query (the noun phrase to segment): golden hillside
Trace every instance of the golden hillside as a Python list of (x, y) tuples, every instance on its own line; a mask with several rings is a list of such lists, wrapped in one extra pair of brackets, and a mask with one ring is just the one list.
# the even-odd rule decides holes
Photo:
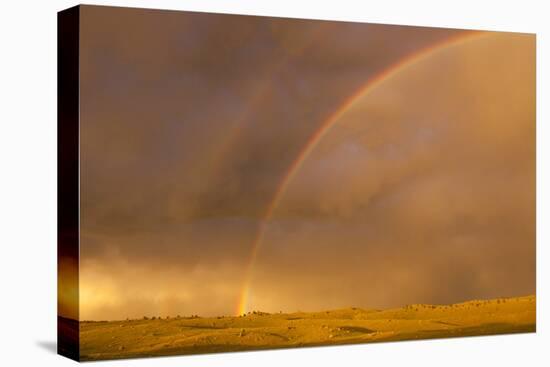
[(409, 305), (402, 308), (383, 310), (366, 310), (355, 308), (318, 312), (282, 314), (271, 314), (256, 312), (240, 317), (215, 317), (211, 318), (189, 317), (96, 322), (86, 321), (80, 323), (81, 360), (91, 360), (252, 350), (357, 343), (498, 334), (534, 332), (536, 327), (536, 296), (474, 301), (450, 305)]

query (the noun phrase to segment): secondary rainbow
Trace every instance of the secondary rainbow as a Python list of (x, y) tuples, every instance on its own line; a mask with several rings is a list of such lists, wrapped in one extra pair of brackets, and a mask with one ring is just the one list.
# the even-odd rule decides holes
[(292, 53), (286, 53), (283, 57), (272, 64), (265, 73), (266, 77), (259, 80), (251, 96), (246, 105), (236, 119), (232, 121), (228, 132), (223, 137), (217, 147), (212, 153), (210, 159), (205, 159), (208, 169), (212, 175), (216, 174), (220, 171), (220, 167), (224, 164), (228, 154), (237, 142), (239, 135), (246, 124), (250, 123), (250, 119), (258, 105), (266, 98), (267, 94), (280, 72), (295, 59), (300, 57), (306, 53), (310, 48), (314, 46), (318, 40), (324, 28), (320, 28), (312, 34), (310, 39), (303, 43)]
[(245, 314), (248, 310), (248, 306), (252, 277), (254, 270), (254, 266), (260, 246), (263, 241), (267, 225), (292, 180), (309, 155), (314, 149), (320, 140), (324, 137), (340, 118), (355, 102), (398, 73), (444, 49), (466, 42), (470, 40), (491, 33), (482, 31), (474, 31), (458, 35), (422, 49), (398, 61), (382, 71), (369, 80), (353, 94), (321, 124), (320, 128), (312, 135), (290, 166), (277, 187), (276, 191), (261, 220), (254, 238), (245, 276), (236, 311), (237, 315)]

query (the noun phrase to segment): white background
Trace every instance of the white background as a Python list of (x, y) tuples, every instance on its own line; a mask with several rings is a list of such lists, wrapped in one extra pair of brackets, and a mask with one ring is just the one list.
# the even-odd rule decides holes
[[(2, 1), (0, 25), (0, 247), (0, 366), (33, 366), (68, 365), (76, 363), (55, 355), (56, 325), (56, 12), (78, 3), (73, 1), (50, 0), (34, 1)], [(99, 4), (324, 19), (526, 32), (537, 33), (537, 162), (537, 289), (538, 312), (537, 333), (533, 334), (374, 344), (264, 352), (230, 353), (226, 354), (101, 362), (105, 366), (206, 366), (235, 365), (244, 366), (317, 365), (324, 366), (345, 365), (472, 366), (501, 366), (548, 365), (550, 344), (548, 286), (549, 194), (550, 180), (548, 162), (550, 141), (548, 124), (549, 82), (549, 11), (545, 9), (546, 0), (533, 1), (405, 0), (350, 1), (344, 0), (325, 2), (317, 0), (261, 0), (131, 1), (93, 1)]]

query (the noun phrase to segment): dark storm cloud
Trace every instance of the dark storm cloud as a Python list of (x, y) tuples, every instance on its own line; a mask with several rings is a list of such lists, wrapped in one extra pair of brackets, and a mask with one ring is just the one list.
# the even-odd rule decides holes
[[(151, 189), (132, 199), (133, 204), (142, 200), (148, 206), (164, 205), (170, 194), (192, 200), (200, 200), (191, 216), (216, 215), (242, 215), (257, 216), (262, 210), (277, 182), (304, 143), (324, 119), (348, 96), (375, 74), (408, 53), (457, 33), (457, 31), (398, 27), (401, 31), (395, 32), (392, 27), (353, 25), (325, 22), (173, 12), (153, 12), (123, 9), (109, 11), (100, 7), (84, 8), (82, 60), (82, 105), (84, 160), (90, 176), (107, 182), (94, 182), (84, 203), (97, 203), (92, 191), (104, 189), (110, 200), (98, 200), (103, 203), (124, 199), (116, 192), (121, 185), (131, 192), (136, 179)], [(225, 143), (228, 126), (234, 126), (238, 131), (227, 157), (215, 157), (217, 145)], [(207, 171), (210, 159), (220, 159), (227, 162), (209, 177), (197, 173)], [(254, 88), (266, 80), (266, 88)], [(235, 205), (234, 197), (240, 197), (241, 205)], [(97, 150), (87, 155), (87, 147)], [(338, 65), (338, 70), (328, 70)]]
[[(256, 279), (254, 304), (261, 308), (273, 307), (276, 301), (269, 301), (268, 291), (276, 286), (279, 297), (295, 301), (295, 307), (344, 307), (357, 303), (374, 307), (385, 307), (417, 302), (450, 303), (471, 299), (527, 294), (535, 292), (535, 190), (534, 41), (531, 36), (492, 35), (439, 54), (386, 83), (358, 102), (320, 143), (297, 176), (269, 228), (263, 249), (265, 257)], [(382, 114), (376, 110), (392, 105), (391, 112)], [(501, 60), (509, 52), (520, 56)], [(301, 299), (300, 291), (312, 293)], [(323, 298), (330, 293), (333, 298), (329, 301)], [(275, 266), (272, 259), (281, 260)]]
[[(243, 272), (258, 225), (286, 171), (312, 135), (339, 106), (371, 78), (406, 56), (465, 32), (454, 30), (255, 17), (83, 6), (82, 11), (81, 50), (81, 247), (83, 274), (81, 283), (88, 306), (82, 310), (84, 318), (111, 318), (146, 315), (150, 309), (166, 312), (232, 313), (244, 276)], [(389, 240), (383, 233), (393, 215), (407, 229), (410, 218), (393, 214), (385, 205), (418, 182), (411, 178), (433, 168), (435, 159), (417, 149), (440, 132), (428, 123), (419, 130), (410, 129), (413, 139), (398, 135), (409, 151), (391, 148), (386, 139), (394, 137), (395, 124), (372, 130), (367, 142), (348, 140), (341, 150), (331, 149), (320, 170), (311, 165), (303, 168), (317, 184), (307, 181), (305, 187), (290, 189), (273, 227), (285, 217), (279, 247), (266, 247), (266, 252), (292, 247), (297, 259), (316, 252), (313, 243), (324, 246), (310, 268), (300, 272), (298, 265), (287, 264), (281, 254), (260, 268), (260, 279), (287, 296), (275, 301), (263, 293), (267, 307), (277, 307), (296, 296), (319, 271), (315, 262), (334, 270), (324, 289), (333, 287), (341, 302), (350, 300), (336, 290), (345, 275), (337, 275), (350, 256), (330, 254), (331, 245), (344, 236), (349, 238), (349, 251), (366, 251), (356, 242), (358, 237), (371, 244), (378, 241), (391, 248), (376, 270), (381, 272), (406, 245)], [(372, 158), (369, 162), (388, 175), (367, 181), (350, 178), (343, 190), (333, 190), (358, 162), (345, 150), (364, 149), (366, 153), (354, 155), (368, 157), (376, 146), (383, 146), (387, 154), (412, 154), (415, 164), (404, 171), (399, 163)], [(381, 119), (398, 118), (390, 95), (368, 113)], [(319, 293), (311, 289), (287, 308), (319, 305), (323, 307), (337, 304), (319, 302)], [(409, 295), (446, 293), (425, 282), (427, 289), (411, 288)], [(303, 232), (327, 232), (324, 240), (309, 242)], [(402, 267), (390, 277), (406, 277), (407, 265), (394, 260)], [(431, 273), (410, 270), (415, 279), (421, 281)], [(373, 203), (382, 207), (375, 215), (364, 210)], [(359, 223), (365, 218), (373, 219), (366, 233)], [(462, 268), (457, 267), (449, 282), (459, 280)], [(393, 296), (379, 291), (380, 305)], [(386, 252), (370, 244), (367, 250), (380, 255)], [(474, 159), (487, 150), (456, 159)], [(410, 240), (408, 229), (395, 235)], [(290, 277), (296, 278), (296, 287), (288, 287)], [(373, 296), (382, 284), (370, 288)], [(357, 270), (357, 276), (372, 276)]]

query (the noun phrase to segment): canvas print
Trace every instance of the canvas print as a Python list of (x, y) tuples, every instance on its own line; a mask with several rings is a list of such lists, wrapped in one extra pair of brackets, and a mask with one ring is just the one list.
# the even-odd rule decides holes
[(535, 224), (535, 34), (517, 33), (95, 6), (67, 8), (58, 15), (59, 138), (58, 353), (80, 361), (318, 346), (531, 332), (536, 329)]

